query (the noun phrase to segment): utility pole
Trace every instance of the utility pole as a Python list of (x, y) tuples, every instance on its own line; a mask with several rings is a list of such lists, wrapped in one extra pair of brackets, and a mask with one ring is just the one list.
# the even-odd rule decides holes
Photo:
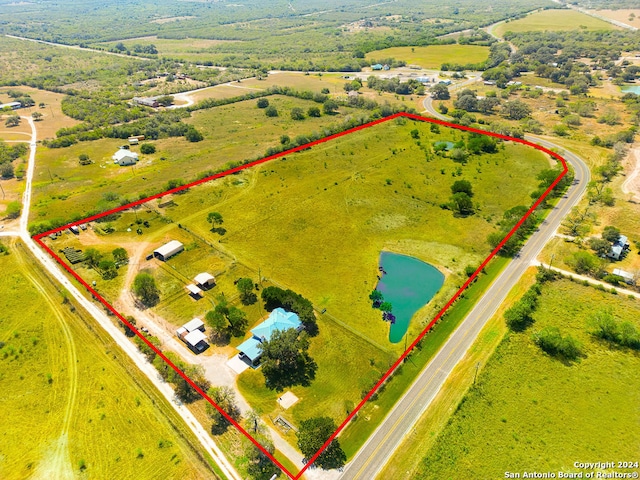
[(4, 201), (5, 197), (5, 193), (3, 188), (0, 182), (0, 190), (2, 191), (3, 199)]
[(473, 383), (475, 384), (476, 382), (478, 371), (480, 364), (480, 362), (477, 362), (474, 376), (474, 380)]

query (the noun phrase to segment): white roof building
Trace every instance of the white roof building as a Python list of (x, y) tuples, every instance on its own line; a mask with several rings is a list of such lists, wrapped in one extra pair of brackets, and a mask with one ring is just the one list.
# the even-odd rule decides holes
[(112, 156), (113, 162), (121, 166), (131, 165), (135, 164), (138, 160), (138, 154), (129, 150), (124, 149), (120, 149)]
[(197, 318), (195, 318), (183, 325), (183, 327), (186, 331), (191, 332), (196, 331), (194, 330), (199, 330), (203, 331), (204, 329), (204, 323), (201, 319)]
[(206, 336), (201, 330), (195, 330), (185, 335), (183, 339), (186, 344), (193, 349), (197, 350), (199, 352), (203, 351), (208, 345), (206, 342)]
[(186, 288), (191, 295), (196, 296), (201, 296), (202, 292), (202, 290), (197, 286), (193, 284), (190, 284), (186, 285)]
[(623, 278), (626, 283), (631, 285), (635, 283), (634, 275), (632, 273), (625, 271), (621, 269), (614, 269), (612, 274), (620, 277)]
[(159, 259), (163, 261), (167, 260), (171, 257), (184, 250), (184, 247), (182, 243), (176, 240), (172, 240), (154, 251), (154, 256)]
[(204, 272), (199, 274), (194, 278), (194, 283), (199, 286), (201, 287), (205, 287), (215, 285), (215, 277), (208, 273)]

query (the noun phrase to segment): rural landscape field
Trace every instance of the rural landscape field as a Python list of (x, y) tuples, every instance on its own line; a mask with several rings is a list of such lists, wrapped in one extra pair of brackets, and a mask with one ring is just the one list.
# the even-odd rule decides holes
[(425, 478), (636, 478), (640, 471), (635, 362), (640, 344), (637, 304), (640, 299), (640, 150), (635, 139), (640, 117), (638, 8), (628, 0), (531, 1), (409, 0), (378, 4), (362, 0), (283, 2), (180, 2), (129, 0), (117, 5), (77, 0), (58, 5), (0, 0), (0, 266), (4, 274), (0, 297), (1, 410), (9, 419), (0, 450), (0, 478), (174, 478), (327, 480)]

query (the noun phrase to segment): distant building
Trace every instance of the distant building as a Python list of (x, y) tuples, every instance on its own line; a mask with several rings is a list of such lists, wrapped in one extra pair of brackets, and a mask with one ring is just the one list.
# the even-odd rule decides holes
[(245, 358), (254, 366), (259, 365), (259, 361), (262, 354), (260, 346), (264, 341), (269, 341), (272, 335), (276, 331), (283, 331), (293, 328), (299, 331), (302, 330), (303, 326), (297, 314), (292, 312), (288, 312), (281, 308), (277, 308), (272, 311), (267, 320), (266, 320), (251, 330), (252, 337), (240, 344), (237, 348), (240, 352), (240, 357)]
[(112, 156), (113, 162), (121, 166), (134, 165), (138, 160), (138, 154), (129, 150), (125, 149), (120, 149)]
[(159, 102), (158, 102), (156, 97), (133, 97), (132, 101), (137, 104), (149, 107), (156, 108), (160, 106)]
[(22, 107), (22, 104), (19, 102), (10, 102), (6, 103), (0, 104), (0, 110), (2, 110), (6, 108), (10, 108), (10, 109), (14, 110), (18, 109)]
[(189, 284), (185, 286), (187, 290), (191, 296), (196, 298), (196, 299), (202, 296), (202, 290), (197, 286), (193, 284)]
[(166, 261), (173, 256), (183, 251), (184, 247), (182, 243), (176, 240), (173, 240), (153, 251), (153, 256), (163, 261)]
[(430, 83), (431, 81), (432, 80), (428, 77), (421, 76), (417, 77), (416, 76), (416, 81), (417, 81), (424, 84), (426, 83)]
[(383, 65), (381, 64), (375, 64), (371, 66), (372, 70), (383, 70)]

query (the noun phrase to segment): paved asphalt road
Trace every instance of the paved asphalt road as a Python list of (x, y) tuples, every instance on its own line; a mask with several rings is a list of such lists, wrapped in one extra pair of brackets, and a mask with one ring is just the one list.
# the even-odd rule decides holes
[[(548, 141), (528, 136), (527, 140), (549, 148), (557, 148), (560, 153), (575, 169), (575, 180), (566, 195), (562, 198), (522, 249), (518, 258), (511, 261), (436, 355), (424, 369), (409, 389), (397, 403), (382, 423), (344, 470), (341, 480), (370, 480), (375, 478), (419, 418), (433, 400), (455, 366), (464, 356), (488, 320), (493, 316), (511, 288), (536, 258), (544, 246), (553, 235), (564, 217), (583, 195), (590, 177), (589, 169), (579, 157)], [(426, 110), (433, 116), (443, 120), (449, 120), (433, 110), (430, 97), (423, 102)]]

